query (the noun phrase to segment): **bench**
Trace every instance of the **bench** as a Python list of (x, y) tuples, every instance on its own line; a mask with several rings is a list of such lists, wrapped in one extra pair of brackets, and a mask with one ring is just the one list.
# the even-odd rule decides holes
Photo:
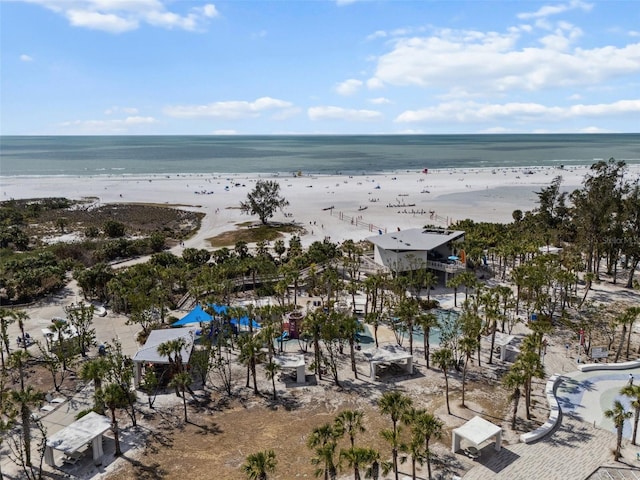
[(532, 431), (521, 435), (519, 440), (524, 443), (530, 443), (541, 438), (549, 433), (554, 429), (558, 422), (560, 417), (560, 408), (555, 395), (556, 386), (563, 377), (559, 374), (555, 374), (546, 382), (545, 393), (549, 404), (550, 412), (549, 419), (543, 425)]

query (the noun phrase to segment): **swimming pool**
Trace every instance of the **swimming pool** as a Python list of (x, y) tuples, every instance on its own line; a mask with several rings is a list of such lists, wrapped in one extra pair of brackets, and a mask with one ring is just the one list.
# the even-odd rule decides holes
[[(431, 327), (429, 333), (429, 343), (431, 346), (440, 345), (441, 339), (441, 329), (438, 327)], [(446, 321), (449, 316), (459, 316), (458, 312), (453, 310), (437, 309), (433, 311), (436, 315), (438, 319), (438, 322)], [(418, 344), (422, 345), (424, 341), (424, 333), (421, 327), (414, 325), (413, 334), (414, 345)], [(408, 331), (402, 333), (402, 345), (408, 342)]]
[[(583, 421), (594, 424), (599, 427), (615, 433), (616, 429), (613, 421), (604, 416), (604, 411), (613, 408), (614, 400), (619, 400), (627, 411), (633, 411), (630, 398), (620, 394), (620, 389), (627, 384), (630, 372), (640, 382), (640, 367), (624, 370), (599, 370), (588, 372), (573, 372), (563, 375), (563, 380), (559, 385), (556, 392), (556, 398), (563, 414), (573, 416)], [(630, 439), (632, 434), (633, 417), (624, 423), (623, 437)]]

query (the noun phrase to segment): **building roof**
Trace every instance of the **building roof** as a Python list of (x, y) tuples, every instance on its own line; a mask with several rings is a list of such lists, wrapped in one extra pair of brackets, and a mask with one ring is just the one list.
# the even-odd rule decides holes
[(397, 345), (388, 344), (363, 354), (368, 358), (370, 362), (375, 362), (380, 363), (401, 361), (412, 358), (412, 355), (405, 349)]
[(473, 418), (461, 426), (453, 430), (455, 434), (466, 439), (477, 446), (494, 436), (502, 431), (501, 427), (494, 424), (478, 416), (474, 416)]
[(304, 355), (278, 355), (273, 357), (273, 361), (277, 364), (282, 368), (296, 368), (300, 367), (305, 366), (305, 359)]
[(366, 238), (375, 245), (386, 250), (399, 251), (430, 251), (450, 241), (458, 239), (463, 236), (465, 232), (461, 231), (434, 229), (409, 229)]
[(187, 341), (181, 352), (182, 359), (185, 363), (189, 361), (195, 335), (197, 328), (191, 327), (189, 328), (179, 328), (155, 330), (151, 331), (147, 340), (144, 345), (133, 357), (133, 362), (146, 362), (160, 364), (169, 364), (168, 357), (159, 355), (158, 350), (159, 345), (168, 341), (183, 338)]
[(47, 439), (47, 446), (68, 453), (72, 453), (82, 449), (96, 437), (104, 433), (111, 428), (111, 420), (105, 416), (97, 414), (96, 412), (91, 412), (60, 430)]

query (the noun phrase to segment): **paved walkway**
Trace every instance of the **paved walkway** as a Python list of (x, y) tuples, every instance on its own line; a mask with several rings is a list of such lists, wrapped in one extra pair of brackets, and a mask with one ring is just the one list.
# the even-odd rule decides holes
[(504, 446), (500, 452), (493, 451), (493, 444), (484, 447), (477, 466), (472, 469), (464, 476), (464, 480), (504, 479), (515, 480), (528, 480), (532, 478), (550, 480), (585, 479), (598, 467), (610, 461), (612, 457), (611, 450), (615, 445), (615, 434), (599, 429), (570, 416), (563, 416), (559, 427), (550, 435), (536, 442), (529, 444), (518, 443)]

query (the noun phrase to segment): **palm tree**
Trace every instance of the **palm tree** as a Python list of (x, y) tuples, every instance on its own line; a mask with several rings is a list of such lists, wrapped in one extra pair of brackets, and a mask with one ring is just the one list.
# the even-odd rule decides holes
[(127, 407), (127, 399), (126, 399), (122, 389), (116, 384), (108, 384), (103, 390), (103, 399), (106, 405), (110, 409), (112, 419), (111, 428), (114, 436), (115, 448), (114, 456), (118, 456), (122, 455), (119, 438), (119, 429), (116, 414), (116, 409)]
[(271, 380), (273, 389), (273, 399), (277, 401), (277, 395), (275, 382), (275, 378), (277, 373), (280, 369), (280, 365), (279, 365), (272, 360), (265, 365), (265, 371), (267, 379)]
[(340, 461), (344, 460), (347, 464), (349, 468), (353, 468), (354, 472), (354, 480), (361, 480), (360, 469), (369, 464), (374, 460), (377, 452), (369, 448), (357, 447), (352, 447), (348, 449), (344, 449), (340, 451)]
[[(169, 340), (160, 344), (157, 348), (157, 351), (160, 356), (167, 357), (169, 363), (171, 374), (171, 378), (183, 371), (182, 355), (182, 351), (187, 344), (186, 338), (178, 338), (173, 340)], [(175, 392), (177, 396), (180, 396), (178, 388), (176, 384), (174, 384)]]
[(80, 377), (82, 380), (94, 382), (94, 409), (97, 413), (104, 414), (105, 406), (101, 397), (102, 379), (108, 371), (109, 366), (106, 360), (102, 358), (95, 358), (82, 364), (80, 371)]
[(431, 470), (431, 457), (430, 440), (433, 438), (438, 439), (442, 437), (443, 429), (443, 422), (436, 416), (426, 411), (421, 411), (415, 418), (412, 426), (416, 431), (420, 432), (420, 436), (424, 439), (424, 451), (426, 458), (428, 473), (428, 479), (431, 479), (432, 475)]
[(402, 323), (406, 328), (409, 333), (409, 351), (412, 356), (413, 354), (413, 331), (414, 321), (419, 312), (419, 307), (416, 299), (412, 297), (402, 297), (397, 307), (396, 312)]
[(5, 362), (5, 352), (8, 358), (12, 352), (10, 352), (9, 337), (7, 331), (9, 325), (15, 321), (14, 312), (10, 310), (4, 309), (0, 309), (0, 358), (2, 370), (4, 371), (6, 367)]
[(336, 417), (334, 424), (335, 431), (341, 436), (346, 433), (349, 437), (351, 448), (352, 450), (355, 446), (355, 435), (358, 433), (365, 433), (365, 428), (363, 422), (364, 412), (357, 410), (345, 410)]
[(319, 465), (324, 464), (324, 468), (318, 467), (315, 473), (316, 477), (324, 474), (324, 480), (335, 479), (337, 474), (335, 462), (335, 452), (337, 444), (336, 439), (338, 436), (331, 424), (326, 424), (319, 427), (314, 428), (311, 434), (307, 440), (307, 446), (311, 449), (315, 450), (316, 456), (311, 461), (313, 465)]
[(395, 390), (393, 391), (386, 391), (378, 401), (378, 406), (381, 413), (390, 416), (393, 426), (392, 430), (382, 430), (381, 435), (390, 443), (392, 448), (393, 468), (396, 480), (398, 480), (398, 464), (397, 460), (399, 445), (400, 447), (399, 436), (400, 431), (398, 423), (404, 412), (412, 406), (412, 399), (399, 391)]
[(513, 410), (511, 428), (515, 429), (517, 415), (518, 405), (521, 394), (521, 386), (525, 383), (525, 379), (524, 375), (518, 367), (515, 363), (503, 379), (503, 382), (506, 388), (513, 389), (510, 398), (513, 402)]
[(427, 312), (419, 315), (416, 319), (416, 324), (422, 328), (423, 334), (424, 357), (426, 364), (427, 369), (431, 368), (430, 367), (430, 332), (431, 328), (438, 326), (438, 319), (435, 313), (431, 312)]
[(23, 441), (24, 445), (25, 461), (26, 465), (31, 466), (31, 429), (32, 417), (31, 406), (39, 407), (42, 403), (43, 399), (43, 393), (36, 390), (30, 385), (25, 388), (11, 391), (11, 399), (19, 408), (21, 421)]
[(242, 471), (247, 475), (247, 479), (252, 480), (267, 480), (267, 473), (274, 473), (277, 465), (276, 453), (272, 450), (267, 450), (248, 455), (244, 464), (242, 467)]
[(631, 401), (631, 405), (634, 410), (633, 430), (632, 437), (631, 445), (636, 445), (636, 438), (640, 416), (640, 385), (630, 385), (628, 384), (620, 390), (620, 394), (630, 397)]
[(605, 418), (612, 418), (617, 431), (617, 438), (616, 447), (614, 455), (616, 462), (621, 456), (621, 449), (623, 429), (625, 421), (633, 415), (631, 411), (626, 411), (620, 400), (615, 400), (613, 408), (604, 412)]
[(239, 360), (243, 363), (247, 365), (247, 382), (246, 386), (249, 387), (250, 375), (253, 379), (253, 390), (255, 395), (259, 394), (257, 383), (257, 378), (256, 367), (261, 355), (261, 348), (262, 344), (259, 336), (253, 336), (249, 334), (240, 336), (239, 345), (240, 351)]
[(420, 463), (421, 466), (425, 458), (424, 443), (424, 439), (421, 431), (417, 428), (417, 419), (424, 410), (420, 409), (416, 409), (412, 407), (404, 412), (402, 419), (403, 423), (411, 428), (411, 439), (409, 444), (403, 445), (403, 450), (411, 456), (412, 478), (414, 480), (416, 479), (416, 463)]
[(449, 400), (448, 370), (453, 361), (453, 354), (451, 349), (445, 347), (440, 349), (432, 354), (432, 360), (443, 372), (445, 380), (445, 386), (446, 400), (447, 410), (448, 414), (451, 414)]
[(174, 386), (176, 388), (180, 391), (182, 395), (184, 414), (184, 419), (185, 423), (188, 422), (187, 411), (186, 395), (186, 391), (190, 386), (192, 382), (191, 375), (187, 372), (182, 372), (175, 375), (170, 382), (170, 386)]
[(469, 361), (473, 353), (476, 349), (478, 345), (478, 339), (474, 336), (464, 336), (460, 341), (460, 346), (464, 355), (464, 361), (462, 375), (462, 383), (461, 404), (464, 409), (465, 407), (465, 401), (466, 383), (467, 369)]

